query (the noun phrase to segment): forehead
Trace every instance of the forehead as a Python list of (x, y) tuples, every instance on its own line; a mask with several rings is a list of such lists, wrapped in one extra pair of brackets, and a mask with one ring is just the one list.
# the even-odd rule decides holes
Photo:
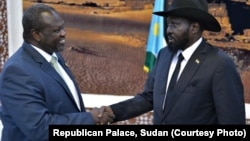
[(59, 22), (63, 22), (63, 20), (60, 16), (60, 15), (55, 12), (42, 12), (41, 15), (42, 19), (45, 24), (53, 24), (51, 23), (55, 24)]
[(167, 22), (180, 22), (184, 23), (189, 21), (189, 20), (183, 17), (173, 16), (168, 16), (167, 18)]

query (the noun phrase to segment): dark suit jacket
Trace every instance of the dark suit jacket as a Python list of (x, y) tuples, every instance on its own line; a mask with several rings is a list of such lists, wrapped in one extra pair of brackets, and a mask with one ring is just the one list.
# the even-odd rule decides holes
[[(2, 108), (1, 115), (4, 128), (3, 129), (2, 137), (3, 141), (27, 141), (29, 140), (44, 141), (48, 140), (49, 125), (54, 124), (95, 124), (90, 113), (85, 112), (84, 104), (81, 101), (81, 107), (82, 111), (79, 111), (70, 91), (63, 79), (58, 74), (52, 66), (33, 48), (28, 43), (24, 42), (20, 49), (7, 60), (1, 73), (0, 78), (0, 93), (2, 104)], [(81, 98), (80, 92), (70, 70), (65, 64), (64, 60), (60, 54), (57, 54), (60, 63), (74, 82), (77, 89), (79, 98)]]
[(163, 101), (166, 90), (166, 84), (168, 72), (171, 61), (171, 53), (168, 47), (163, 48), (159, 53), (154, 69), (150, 73), (146, 82), (145, 85), (144, 91), (133, 98), (116, 104), (110, 105), (116, 116), (115, 122), (116, 121), (124, 120), (144, 113), (153, 110), (153, 123), (156, 124), (245, 124), (245, 109), (243, 85), (241, 79), (234, 63), (230, 57), (223, 51), (208, 44), (203, 40), (191, 57), (183, 71), (174, 89), (174, 95), (170, 100), (169, 98), (163, 112), (162, 107)]

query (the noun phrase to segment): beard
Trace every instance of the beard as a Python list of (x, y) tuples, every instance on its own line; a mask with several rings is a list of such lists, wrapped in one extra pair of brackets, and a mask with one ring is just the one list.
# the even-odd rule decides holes
[(169, 49), (173, 52), (177, 52), (179, 50), (185, 50), (187, 47), (187, 45), (189, 41), (187, 38), (184, 38), (184, 39), (177, 41), (179, 42), (174, 42), (168, 43), (168, 45)]
[[(171, 42), (168, 41), (168, 46), (170, 50), (170, 51), (175, 52), (177, 52), (179, 50), (185, 50), (189, 45), (189, 34), (187, 29), (186, 32), (183, 33), (181, 37), (180, 35), (181, 38), (178, 39), (174, 38), (175, 40)], [(171, 36), (170, 34), (169, 36)], [(172, 38), (173, 40), (173, 37)]]

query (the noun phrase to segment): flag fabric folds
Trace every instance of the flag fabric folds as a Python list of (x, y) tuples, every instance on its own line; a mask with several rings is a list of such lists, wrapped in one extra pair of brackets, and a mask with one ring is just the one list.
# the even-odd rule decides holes
[[(150, 72), (153, 67), (156, 60), (157, 55), (160, 49), (166, 46), (166, 42), (164, 38), (164, 19), (163, 17), (152, 14), (148, 38), (146, 49), (146, 54), (144, 66), (144, 71), (149, 72)], [(167, 1), (165, 0), (155, 0), (153, 11), (154, 12), (159, 11), (163, 11), (165, 6), (164, 5), (164, 1)]]

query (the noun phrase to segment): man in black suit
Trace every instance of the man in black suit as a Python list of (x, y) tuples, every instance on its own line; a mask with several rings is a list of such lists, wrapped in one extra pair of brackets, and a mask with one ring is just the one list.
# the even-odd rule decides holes
[[(114, 121), (119, 121), (131, 118), (153, 110), (153, 123), (156, 124), (245, 124), (245, 106), (243, 85), (238, 71), (232, 59), (224, 52), (220, 49), (209, 44), (202, 36), (204, 30), (216, 32), (221, 31), (221, 27), (217, 20), (208, 11), (208, 5), (206, 0), (174, 0), (167, 11), (155, 12), (154, 14), (165, 17), (167, 23), (166, 33), (168, 42), (168, 46), (160, 50), (154, 68), (149, 74), (143, 92), (128, 100), (111, 105), (105, 110), (112, 111), (116, 115)], [(179, 73), (174, 72), (176, 66), (180, 66)], [(177, 63), (179, 53), (183, 60)], [(173, 79), (174, 75), (178, 78)]]

